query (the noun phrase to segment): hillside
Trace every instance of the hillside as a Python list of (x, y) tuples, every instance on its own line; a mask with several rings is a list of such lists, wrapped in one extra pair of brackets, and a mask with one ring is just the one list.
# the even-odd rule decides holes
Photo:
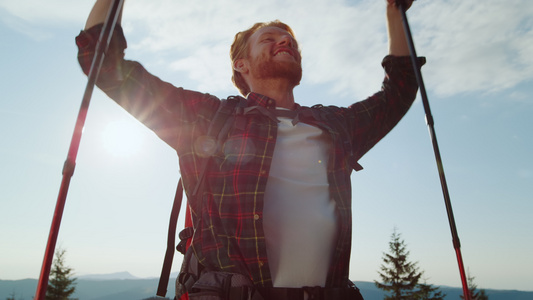
[[(149, 298), (155, 295), (156, 290), (158, 283), (158, 279), (108, 279), (104, 280), (100, 279), (96, 276), (90, 276), (89, 279), (80, 278), (77, 282), (75, 297), (81, 300), (141, 300)], [(3, 300), (10, 296), (14, 293), (17, 300), (31, 300), (35, 293), (37, 284), (37, 280), (33, 279), (26, 279), (22, 280), (0, 280), (0, 300)], [(486, 293), (490, 300), (529, 300), (533, 299), (533, 291), (495, 290), (486, 289)], [(383, 292), (375, 287), (373, 282), (356, 282), (356, 285), (360, 288), (365, 300), (382, 300), (384, 296)], [(441, 290), (447, 295), (446, 300), (456, 299), (460, 299), (459, 296), (462, 292), (461, 288), (441, 286)], [(167, 297), (172, 298), (174, 293), (174, 282), (170, 281), (168, 289)]]

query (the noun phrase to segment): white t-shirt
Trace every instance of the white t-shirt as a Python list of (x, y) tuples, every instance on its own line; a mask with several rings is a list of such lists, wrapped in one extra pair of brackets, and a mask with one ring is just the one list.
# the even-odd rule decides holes
[(291, 119), (279, 117), (278, 134), (268, 181), (266, 186), (263, 215), (268, 259), (274, 287), (325, 286), (327, 276), (337, 237), (337, 221), (335, 213), (335, 203), (330, 197), (327, 175), (327, 167), (328, 153), (331, 143), (327, 135), (321, 129), (301, 122), (293, 126)]

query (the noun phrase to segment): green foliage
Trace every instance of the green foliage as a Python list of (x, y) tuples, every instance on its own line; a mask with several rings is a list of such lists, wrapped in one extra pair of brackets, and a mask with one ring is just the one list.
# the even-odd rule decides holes
[[(485, 294), (485, 290), (482, 289), (478, 291), (477, 289), (477, 285), (474, 281), (475, 277), (470, 274), (470, 271), (468, 271), (467, 279), (470, 296), (470, 300), (488, 300), (488, 296)], [(460, 299), (464, 299), (464, 295), (460, 295)]]
[(7, 296), (6, 300), (23, 300), (25, 299), (21, 297), (23, 296), (19, 296), (19, 298), (16, 298), (17, 295), (16, 294), (14, 290), (9, 296)]
[(438, 287), (435, 287), (430, 284), (425, 283), (419, 283), (417, 286), (417, 291), (413, 294), (413, 298), (411, 299), (424, 300), (444, 300), (446, 296), (442, 291), (440, 291)]
[(445, 296), (438, 288), (426, 283), (419, 283), (421, 277), (423, 273), (417, 265), (417, 262), (411, 262), (408, 260), (409, 252), (404, 241), (402, 240), (400, 235), (395, 228), (392, 235), (389, 244), (389, 253), (384, 253), (383, 258), (384, 264), (381, 265), (379, 274), (381, 278), (381, 282), (373, 281), (377, 287), (389, 293), (384, 299), (389, 300), (442, 300)]
[(15, 294), (14, 291), (11, 295), (6, 298), (6, 300), (17, 300), (15, 298)]
[(383, 253), (383, 260), (385, 264), (381, 265), (379, 274), (381, 278), (382, 283), (375, 281), (375, 285), (386, 292), (390, 292), (390, 295), (386, 296), (384, 300), (395, 300), (412, 299), (413, 291), (417, 285), (419, 280), (422, 275), (416, 263), (408, 261), (409, 250), (407, 251), (405, 242), (401, 239), (401, 235), (394, 229), (389, 246), (389, 253)]
[(76, 300), (78, 299), (68, 298), (75, 292), (76, 278), (71, 277), (74, 275), (72, 273), (73, 269), (65, 265), (64, 256), (66, 251), (62, 249), (58, 249), (55, 254), (56, 257), (53, 264), (52, 268), (50, 272), (50, 276), (46, 294), (45, 300)]

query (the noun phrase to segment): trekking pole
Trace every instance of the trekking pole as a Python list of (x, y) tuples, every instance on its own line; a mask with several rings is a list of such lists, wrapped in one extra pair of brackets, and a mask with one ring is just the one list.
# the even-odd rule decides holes
[(88, 82), (83, 97), (66, 161), (65, 161), (62, 172), (63, 176), (55, 209), (40, 275), (34, 300), (44, 300), (48, 284), (49, 275), (54, 254), (62, 216), (65, 204), (71, 178), (74, 172), (77, 155), (86, 118), (89, 105), (94, 87), (114, 29), (119, 17), (124, 1), (125, 0), (114, 0), (109, 10), (98, 41), (88, 77)]
[(406, 14), (407, 6), (405, 0), (396, 0), (396, 4), (401, 12), (402, 16), (404, 30), (405, 32), (416, 77), (420, 90), (422, 101), (426, 116), (426, 123), (427, 123), (433, 147), (437, 165), (446, 208), (453, 241), (453, 245), (455, 250), (459, 268), (462, 284), (464, 299), (467, 300), (471, 300), (470, 294), (464, 268), (460, 247), (460, 243), (454, 218), (449, 194), (438, 144), (434, 127), (434, 120), (432, 116), (427, 95), (420, 68), (418, 64), (417, 56), (410, 28)]

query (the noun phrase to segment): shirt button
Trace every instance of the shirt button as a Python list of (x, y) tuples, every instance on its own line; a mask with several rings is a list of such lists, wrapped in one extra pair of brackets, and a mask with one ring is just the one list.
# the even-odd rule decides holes
[(257, 214), (254, 215), (254, 220), (256, 220), (256, 221), (260, 219), (260, 216)]
[(261, 170), (260, 173), (260, 175), (265, 175), (266, 173), (266, 171), (265, 170)]
[(265, 264), (261, 261), (258, 262), (260, 263), (258, 263), (260, 267), (263, 267), (264, 265)]

